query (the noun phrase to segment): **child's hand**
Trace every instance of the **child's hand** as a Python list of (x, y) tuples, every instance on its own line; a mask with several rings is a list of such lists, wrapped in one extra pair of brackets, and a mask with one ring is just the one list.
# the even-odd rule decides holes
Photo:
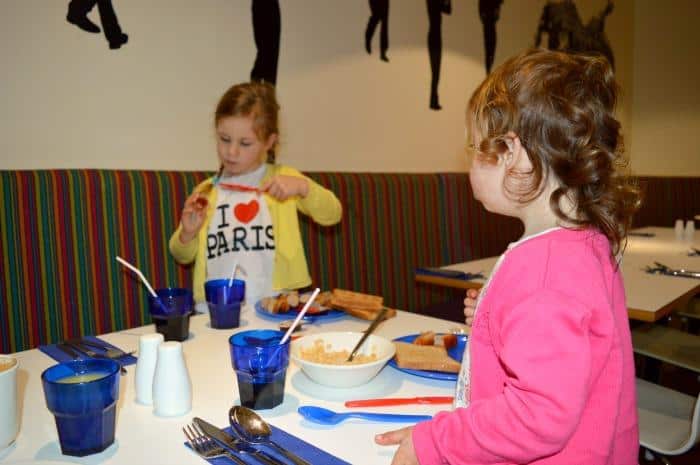
[(205, 196), (197, 192), (195, 192), (188, 197), (183, 208), (181, 218), (181, 225), (180, 242), (187, 243), (194, 238), (205, 221), (208, 202)]
[(466, 293), (466, 297), (464, 300), (464, 309), (465, 321), (466, 325), (471, 326), (473, 322), (475, 312), (476, 302), (477, 298), (479, 294), (479, 290), (473, 289), (468, 289)]
[(394, 455), (391, 465), (420, 465), (416, 456), (412, 440), (412, 433), (413, 427), (407, 427), (402, 429), (387, 432), (375, 436), (375, 443), (382, 445), (394, 445), (399, 444), (399, 447)]
[(265, 192), (278, 200), (283, 201), (295, 196), (299, 196), (304, 198), (308, 195), (309, 185), (308, 181), (304, 178), (293, 176), (276, 175), (270, 178), (263, 183), (260, 188), (261, 192)]

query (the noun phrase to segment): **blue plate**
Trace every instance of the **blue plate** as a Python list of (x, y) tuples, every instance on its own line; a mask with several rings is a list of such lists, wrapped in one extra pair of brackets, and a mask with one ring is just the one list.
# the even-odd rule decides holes
[[(343, 311), (335, 309), (331, 309), (312, 315), (305, 315), (301, 320), (308, 323), (334, 321), (345, 317), (347, 314)], [(254, 304), (256, 313), (262, 317), (279, 321), (288, 320), (294, 320), (299, 313), (299, 310), (291, 310), (285, 313), (274, 313), (270, 312), (263, 307), (260, 300)]]
[[(400, 371), (417, 376), (434, 379), (453, 381), (456, 381), (458, 374), (454, 373), (425, 370), (419, 370), (402, 368), (397, 365), (395, 360), (393, 357), (387, 364)], [(468, 335), (457, 335), (457, 345), (448, 350), (448, 355), (455, 360), (461, 363), (463, 353), (467, 346)], [(393, 339), (398, 342), (412, 343), (419, 334), (420, 333), (416, 333)], [(435, 335), (443, 334), (444, 333), (439, 333)]]

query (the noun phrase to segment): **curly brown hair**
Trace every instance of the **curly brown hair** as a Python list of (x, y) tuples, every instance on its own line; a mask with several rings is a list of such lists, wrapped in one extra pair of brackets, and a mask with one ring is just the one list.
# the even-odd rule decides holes
[[(215, 112), (214, 119), (215, 127), (223, 118), (240, 116), (253, 118), (253, 129), (260, 140), (267, 140), (271, 134), (279, 134), (279, 105), (276, 98), (275, 88), (270, 84), (259, 81), (254, 81), (234, 85), (223, 94), (218, 103)], [(277, 141), (268, 152), (268, 162), (275, 162), (275, 151), (277, 147)]]
[[(561, 185), (550, 196), (549, 203), (558, 218), (581, 228), (591, 226), (600, 230), (609, 240), (613, 254), (617, 254), (631, 224), (633, 215), (640, 205), (639, 191), (634, 181), (626, 172), (628, 161), (624, 156), (620, 124), (614, 115), (619, 88), (609, 64), (603, 57), (579, 55), (541, 49), (531, 49), (509, 59), (490, 74), (480, 85), (469, 100), (467, 122), (470, 140), (481, 138), (478, 151), (482, 158), (493, 161), (506, 151), (506, 133), (511, 132), (517, 134), (531, 161), (533, 171), (526, 173), (508, 173), (516, 179), (526, 179), (525, 188), (515, 193), (505, 185), (507, 193), (524, 205), (538, 197), (552, 173)], [(560, 201), (565, 195), (574, 201), (575, 211), (568, 215), (561, 210)]]

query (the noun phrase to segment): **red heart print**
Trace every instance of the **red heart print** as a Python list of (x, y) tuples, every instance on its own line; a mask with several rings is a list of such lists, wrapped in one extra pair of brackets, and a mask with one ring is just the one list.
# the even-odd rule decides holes
[(254, 199), (246, 204), (242, 203), (238, 204), (234, 207), (234, 215), (240, 222), (244, 223), (248, 223), (255, 218), (259, 211), (259, 204), (257, 200)]

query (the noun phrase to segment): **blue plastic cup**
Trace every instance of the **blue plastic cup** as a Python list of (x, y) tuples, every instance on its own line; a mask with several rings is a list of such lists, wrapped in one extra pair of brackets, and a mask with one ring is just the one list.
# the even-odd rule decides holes
[(284, 332), (275, 330), (250, 330), (237, 333), (229, 337), (230, 352), (233, 368), (236, 372), (241, 405), (254, 409), (270, 409), (282, 403), (284, 398), (284, 390), (287, 370), (289, 363), (290, 341), (280, 345)]
[(218, 304), (229, 304), (238, 302), (239, 303), (245, 301), (245, 280), (234, 279), (231, 286), (229, 286), (229, 279), (214, 279), (205, 282), (205, 295), (207, 302)]
[(116, 412), (116, 405), (119, 394), (119, 378), (120, 364), (113, 360), (101, 359), (89, 359), (59, 363), (43, 371), (41, 378), (47, 406), (54, 416), (62, 454), (74, 456), (85, 456), (101, 452), (114, 443)]
[(165, 341), (182, 341), (186, 340), (189, 334), (189, 322), (194, 306), (194, 302), (191, 290), (183, 288), (163, 288), (154, 290), (158, 297), (149, 296), (149, 311), (154, 321), (157, 332), (163, 334)]
[(234, 279), (230, 287), (228, 279), (217, 279), (205, 282), (205, 295), (208, 304), (210, 315), (210, 324), (212, 328), (223, 329), (235, 328), (239, 326), (241, 305), (245, 296), (245, 280)]

